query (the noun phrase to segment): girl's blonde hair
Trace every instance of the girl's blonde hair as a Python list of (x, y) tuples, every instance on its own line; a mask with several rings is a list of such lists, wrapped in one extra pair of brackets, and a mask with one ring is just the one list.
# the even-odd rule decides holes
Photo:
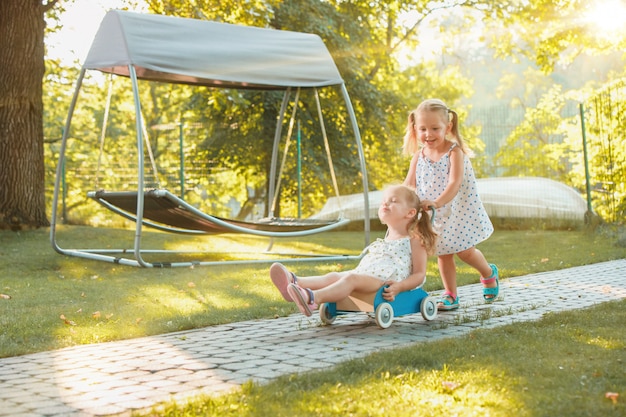
[(394, 188), (401, 191), (408, 205), (416, 209), (416, 214), (407, 227), (410, 237), (418, 237), (429, 255), (433, 255), (436, 244), (437, 234), (433, 228), (430, 213), (423, 210), (421, 206), (421, 201), (414, 189), (408, 186), (402, 185), (396, 185)]
[(420, 146), (415, 128), (416, 117), (418, 113), (427, 112), (439, 112), (443, 120), (446, 124), (451, 123), (451, 127), (450, 138), (445, 138), (456, 143), (465, 154), (471, 155), (471, 151), (467, 147), (459, 132), (458, 121), (458, 114), (453, 110), (449, 109), (447, 105), (440, 99), (427, 99), (418, 105), (418, 107), (409, 113), (403, 144), (403, 151), (405, 154), (412, 155), (419, 150)]

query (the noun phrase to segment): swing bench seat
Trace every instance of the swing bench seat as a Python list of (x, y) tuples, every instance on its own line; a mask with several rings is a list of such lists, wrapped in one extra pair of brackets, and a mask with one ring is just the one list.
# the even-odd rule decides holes
[[(307, 235), (333, 229), (349, 223), (350, 219), (341, 219), (330, 221), (315, 219), (281, 218), (267, 218), (254, 222), (248, 222), (218, 217), (207, 214), (197, 209), (179, 197), (164, 189), (144, 190), (142, 223), (146, 225), (163, 231), (187, 234), (206, 234), (243, 233), (271, 237), (290, 237)], [(138, 191), (111, 192), (100, 190), (88, 192), (87, 196), (112, 211), (132, 221), (137, 221)]]

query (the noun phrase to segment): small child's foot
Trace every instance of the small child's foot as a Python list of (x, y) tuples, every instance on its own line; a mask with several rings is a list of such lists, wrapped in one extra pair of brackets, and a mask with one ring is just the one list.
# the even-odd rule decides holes
[(453, 310), (458, 309), (460, 305), (458, 296), (446, 291), (443, 295), (441, 299), (437, 300), (437, 309), (440, 311), (449, 311)]
[(490, 268), (491, 266), (492, 273), (490, 277), (486, 278), (481, 277), (480, 280), (483, 285), (483, 297), (486, 303), (492, 303), (497, 297), (499, 293), (499, 274), (497, 266), (494, 264), (489, 264)]
[(312, 311), (317, 309), (319, 307), (314, 303), (313, 296), (313, 292), (309, 289), (303, 288), (293, 283), (288, 285), (287, 289), (288, 293), (294, 301), (298, 307), (301, 313), (308, 317), (312, 315)]
[(278, 289), (285, 300), (290, 302), (294, 301), (292, 297), (289, 294), (287, 290), (288, 285), (296, 282), (295, 274), (289, 271), (286, 267), (279, 263), (275, 263), (271, 265), (269, 272), (271, 279), (273, 283)]

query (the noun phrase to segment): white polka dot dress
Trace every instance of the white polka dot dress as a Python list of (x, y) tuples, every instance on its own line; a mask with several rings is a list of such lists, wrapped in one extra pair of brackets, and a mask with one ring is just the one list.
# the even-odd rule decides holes
[[(469, 157), (464, 154), (464, 166), (463, 181), (457, 194), (452, 201), (436, 210), (435, 221), (435, 229), (439, 235), (436, 251), (436, 255), (454, 254), (470, 248), (485, 240), (493, 233), (494, 229), (478, 194), (475, 176)], [(416, 171), (416, 188), (418, 196), (424, 200), (435, 200), (444, 190), (448, 183), (450, 168), (450, 152), (456, 145), (455, 143), (447, 153), (437, 162), (433, 162), (420, 151)]]
[(388, 280), (399, 281), (406, 279), (410, 275), (412, 267), (411, 250), (410, 238), (409, 237), (394, 240), (378, 239), (370, 244), (368, 250), (353, 272), (374, 276), (384, 281)]

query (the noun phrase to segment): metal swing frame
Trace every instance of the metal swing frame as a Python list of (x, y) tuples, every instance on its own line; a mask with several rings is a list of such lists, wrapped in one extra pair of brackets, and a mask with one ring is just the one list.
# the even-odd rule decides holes
[[(66, 155), (68, 134), (80, 89), (86, 72), (85, 68), (81, 69), (70, 107), (61, 144), (53, 197), (50, 239), (54, 250), (64, 255), (141, 267), (183, 267), (195, 265), (246, 264), (252, 263), (343, 260), (358, 259), (362, 256), (362, 252), (357, 255), (301, 255), (290, 254), (289, 257), (278, 259), (267, 259), (211, 261), (151, 262), (144, 259), (144, 254), (153, 253), (182, 253), (174, 250), (150, 250), (142, 247), (144, 225), (171, 232), (188, 232), (192, 234), (198, 234), (207, 232), (163, 225), (145, 218), (146, 194), (144, 174), (144, 142), (148, 139), (144, 127), (138, 88), (138, 79), (133, 64), (128, 64), (129, 77), (131, 81), (135, 106), (138, 168), (136, 206), (134, 210), (126, 210), (116, 209), (112, 204), (107, 208), (136, 222), (133, 248), (108, 249), (88, 248), (62, 248), (57, 241), (57, 216), (61, 183)], [(211, 222), (225, 229), (217, 233), (246, 233), (274, 238), (279, 237), (295, 237), (324, 232), (346, 224), (348, 220), (342, 219), (326, 224), (298, 230), (281, 231), (274, 226), (274, 230), (256, 230), (246, 225), (236, 225), (229, 221), (215, 217), (199, 211), (179, 199), (176, 204), (201, 220)], [(277, 172), (280, 139), (282, 135), (282, 127), (292, 88), (286, 88), (275, 133), (270, 172), (268, 202), (271, 202), (269, 217), (272, 218), (277, 202), (277, 198), (284, 161), (280, 168), (280, 172)], [(340, 84), (341, 91), (355, 136), (362, 180), (365, 213), (369, 213), (368, 183), (363, 149), (356, 119), (345, 85)], [(334, 187), (338, 196), (338, 189), (323, 121), (320, 119)], [(368, 216), (364, 216), (364, 247), (368, 246), (370, 239), (370, 224)], [(315, 95), (318, 111), (321, 117), (321, 106), (316, 88)], [(292, 118), (285, 148), (288, 147), (293, 124)], [(166, 197), (176, 197), (166, 192)], [(273, 245), (271, 240), (268, 250)], [(154, 164), (153, 156), (149, 155)], [(94, 194), (89, 197), (96, 198)]]

